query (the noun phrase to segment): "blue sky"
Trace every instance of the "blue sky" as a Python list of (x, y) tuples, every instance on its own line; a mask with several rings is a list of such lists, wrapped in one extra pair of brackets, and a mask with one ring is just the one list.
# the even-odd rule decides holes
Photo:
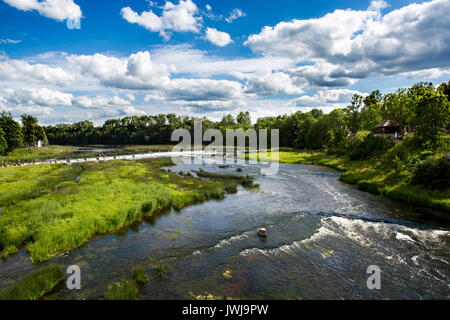
[(221, 1), (186, 0), (160, 1), (136, 0), (131, 1), (61, 0), (0, 0), (0, 109), (10, 111), (16, 117), (25, 112), (35, 114), (46, 124), (90, 120), (100, 125), (106, 118), (172, 112), (177, 114), (220, 119), (224, 114), (250, 110), (253, 118), (294, 112), (319, 107), (326, 111), (346, 105), (354, 93), (364, 94), (376, 89), (387, 92), (422, 81), (437, 83), (448, 81), (450, 64), (450, 0), (436, 0), (423, 2), (374, 0), (370, 1), (233, 0)]

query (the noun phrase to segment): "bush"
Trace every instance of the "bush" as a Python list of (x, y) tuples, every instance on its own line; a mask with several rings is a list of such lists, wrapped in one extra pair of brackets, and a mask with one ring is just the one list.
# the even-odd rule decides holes
[(363, 138), (362, 142), (360, 141), (361, 137), (355, 137), (354, 141), (350, 144), (351, 148), (349, 155), (351, 160), (362, 160), (371, 158), (379, 156), (385, 153), (395, 145), (393, 141), (385, 137), (377, 137), (373, 134), (368, 134)]
[(430, 157), (425, 160), (420, 162), (415, 168), (413, 177), (411, 183), (414, 184), (419, 184), (432, 189), (437, 189), (444, 190), (450, 188), (450, 166), (448, 162), (444, 159), (436, 160)]
[(131, 281), (125, 280), (121, 282), (123, 283), (115, 283), (109, 287), (107, 292), (105, 295), (106, 300), (137, 300), (138, 289), (135, 283)]

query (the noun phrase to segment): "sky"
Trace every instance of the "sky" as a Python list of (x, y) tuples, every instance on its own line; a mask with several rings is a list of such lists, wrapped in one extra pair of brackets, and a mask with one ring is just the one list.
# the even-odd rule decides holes
[(292, 0), (174, 0), (170, 1), (130, 0), (0, 0), (0, 111), (9, 111), (17, 118), (24, 113), (36, 115), (42, 124), (70, 123), (87, 119), (100, 126), (106, 119), (128, 116), (170, 113), (220, 120), (225, 114), (249, 111), (253, 119), (320, 108), (326, 112), (347, 106), (355, 93), (366, 95), (377, 89), (386, 94), (425, 80), (438, 84), (450, 79), (450, 0), (415, 1), (403, 0), (321, 0), (314, 1)]

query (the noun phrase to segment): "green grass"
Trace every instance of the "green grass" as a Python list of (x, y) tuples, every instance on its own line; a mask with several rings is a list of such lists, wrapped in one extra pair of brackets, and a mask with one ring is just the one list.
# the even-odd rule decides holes
[(14, 253), (22, 248), (26, 248), (33, 262), (43, 261), (60, 254), (71, 250), (83, 244), (95, 236), (112, 232), (138, 221), (159, 211), (171, 207), (180, 209), (190, 204), (211, 199), (222, 199), (228, 190), (228, 184), (221, 180), (213, 181), (189, 177), (181, 177), (160, 168), (172, 164), (170, 159), (153, 159), (140, 161), (118, 161), (76, 164), (69, 166), (61, 164), (51, 164), (21, 167), (0, 168), (0, 207), (2, 211), (0, 218), (0, 253), (4, 257)]
[(136, 282), (142, 284), (146, 283), (148, 280), (148, 278), (143, 267), (139, 266), (133, 269), (133, 277)]
[[(320, 151), (297, 150), (285, 148), (277, 152), (247, 154), (245, 157), (252, 160), (275, 161), (292, 164), (312, 164), (326, 166), (342, 172), (340, 180), (347, 183), (357, 185), (359, 189), (365, 191), (402, 201), (416, 204), (448, 212), (450, 212), (450, 195), (449, 190), (433, 190), (425, 186), (411, 184), (412, 172), (406, 165), (398, 164), (393, 160), (395, 157), (402, 156), (406, 158), (408, 154), (415, 154), (416, 150), (407, 150), (407, 146), (402, 144), (398, 144), (380, 158), (375, 159), (355, 161), (351, 160), (346, 156), (339, 156)], [(437, 153), (434, 157), (439, 158), (444, 157), (444, 153)]]
[(53, 267), (45, 268), (34, 272), (21, 279), (14, 285), (10, 288), (0, 291), (0, 300), (37, 300), (49, 292), (59, 283), (64, 280), (65, 276), (63, 270), (57, 266)]
[(127, 280), (125, 280), (120, 283), (115, 283), (110, 286), (107, 291), (105, 295), (105, 299), (108, 300), (137, 300), (138, 293), (138, 289), (136, 284), (134, 282)]

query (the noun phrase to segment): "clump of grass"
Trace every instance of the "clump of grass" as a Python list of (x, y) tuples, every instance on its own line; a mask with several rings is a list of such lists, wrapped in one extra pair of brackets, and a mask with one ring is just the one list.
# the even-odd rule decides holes
[(167, 274), (169, 270), (168, 264), (164, 263), (161, 263), (154, 265), (153, 268), (155, 271), (158, 278), (163, 278), (163, 279), (167, 277)]
[(140, 266), (133, 269), (133, 277), (136, 282), (142, 284), (146, 283), (148, 280), (148, 278), (143, 267)]
[(260, 187), (252, 182), (255, 180), (249, 175), (245, 176), (230, 174), (216, 173), (204, 171), (202, 168), (197, 173), (198, 176), (202, 178), (207, 178), (216, 180), (232, 182), (227, 185), (227, 189), (231, 191), (232, 189), (235, 193), (237, 190), (237, 184), (243, 185), (242, 186), (247, 189), (250, 189)]
[(223, 169), (229, 168), (231, 166), (227, 165), (219, 165), (218, 168)]
[(237, 167), (236, 172), (243, 172), (243, 169), (242, 168), (238, 168)]
[(0, 300), (37, 300), (49, 292), (59, 283), (64, 280), (65, 276), (63, 270), (59, 267), (54, 266), (42, 269), (34, 272), (21, 279), (14, 285), (10, 288), (0, 291)]
[(108, 300), (137, 300), (138, 293), (138, 289), (135, 283), (131, 281), (127, 280), (125, 280), (120, 283), (115, 283), (110, 286), (107, 291), (105, 295), (105, 299)]

